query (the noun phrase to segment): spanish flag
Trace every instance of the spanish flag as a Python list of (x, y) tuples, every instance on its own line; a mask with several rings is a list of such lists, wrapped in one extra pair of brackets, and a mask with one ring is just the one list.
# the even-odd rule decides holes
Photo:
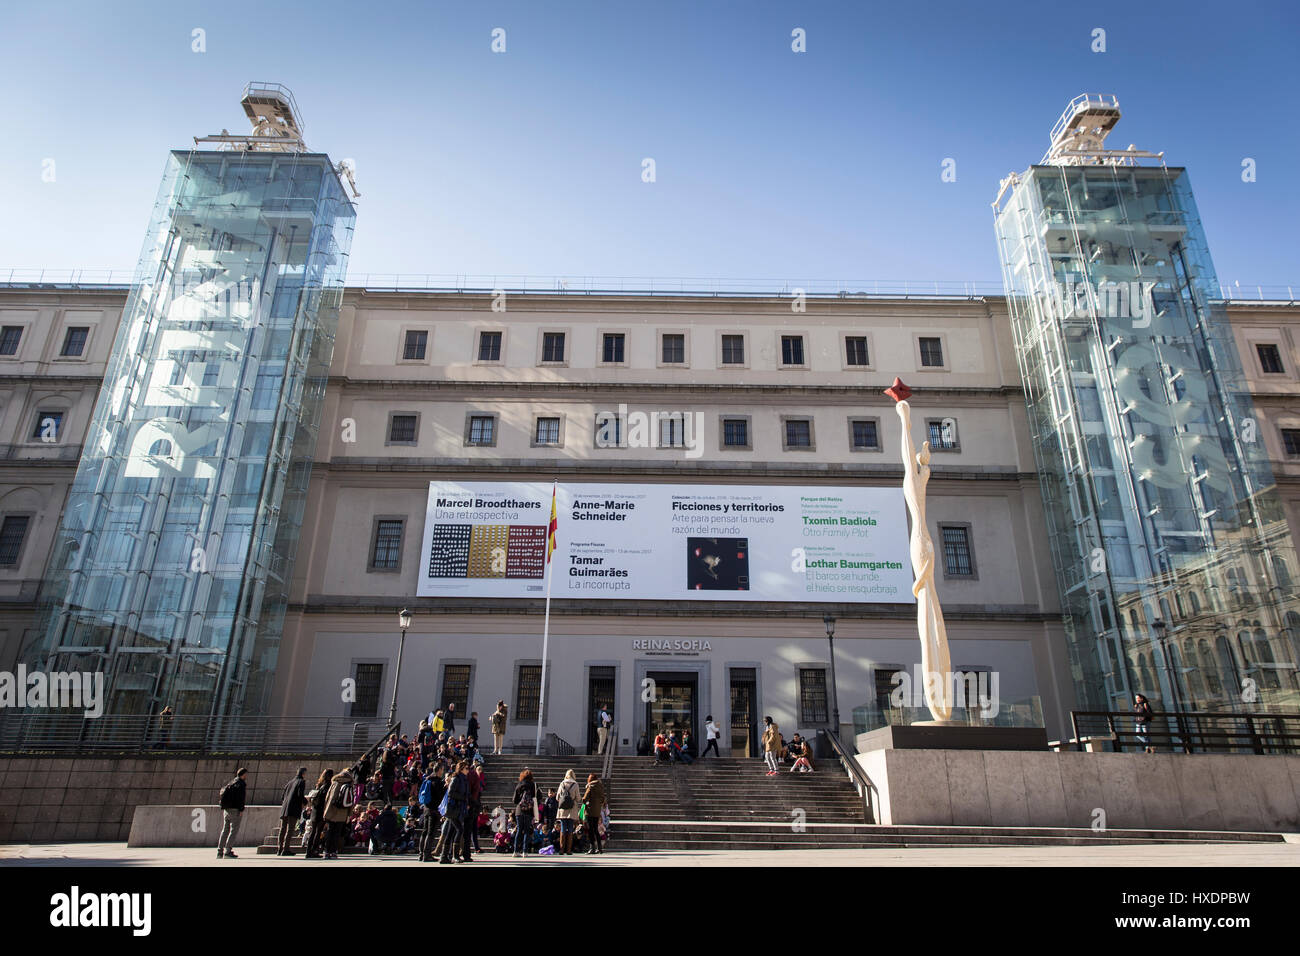
[(550, 563), (552, 555), (556, 547), (556, 534), (558, 525), (557, 514), (557, 505), (556, 496), (558, 482), (553, 487), (553, 493), (551, 515), (548, 529), (547, 552), (546, 562)]

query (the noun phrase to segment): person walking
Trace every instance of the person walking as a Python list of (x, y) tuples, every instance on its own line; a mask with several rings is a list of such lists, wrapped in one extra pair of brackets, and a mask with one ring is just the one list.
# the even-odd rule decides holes
[(779, 727), (770, 716), (764, 716), (765, 727), (762, 737), (765, 761), (768, 768), (766, 776), (774, 776), (778, 774), (778, 759), (777, 755), (780, 749), (780, 739)]
[(482, 793), (485, 778), (480, 769), (473, 764), (472, 759), (467, 757), (465, 761), (466, 769), (466, 782), (468, 786), (466, 814), (463, 829), (463, 856), (467, 862), (472, 859), (471, 848), (476, 852), (481, 852), (478, 833), (482, 802)]
[(439, 864), (451, 863), (454, 854), (463, 862), (470, 862), (459, 849), (468, 800), (469, 786), (467, 779), (468, 765), (462, 760), (449, 780), (446, 798), (447, 805), (439, 844), (441, 848)]
[(422, 811), (422, 830), (419, 847), (419, 861), (424, 862), (431, 862), (434, 857), (435, 834), (441, 824), (438, 808), (446, 792), (444, 780), (444, 769), (440, 763), (435, 763), (426, 773), (418, 793), (418, 801)]
[(700, 759), (704, 758), (711, 749), (720, 760), (720, 754), (718, 748), (717, 742), (720, 735), (720, 729), (713, 719), (712, 714), (706, 717), (706, 746), (704, 750), (700, 755)]
[(444, 708), (444, 727), (448, 734), (454, 736), (455, 732), (455, 702), (449, 702)]
[(311, 813), (311, 819), (309, 823), (311, 830), (305, 853), (305, 858), (320, 858), (327, 825), (324, 816), (327, 798), (333, 775), (332, 768), (326, 768), (319, 776), (315, 787), (308, 796)]
[(172, 723), (174, 716), (174, 712), (170, 705), (166, 705), (159, 714), (158, 720), (159, 734), (159, 749), (167, 749)]
[(533, 825), (537, 809), (537, 787), (531, 771), (526, 766), (520, 774), (514, 794), (516, 825), (513, 848), (515, 857), (524, 857), (533, 831)]
[(605, 790), (602, 782), (598, 775), (590, 773), (582, 799), (583, 812), (582, 816), (587, 838), (589, 854), (598, 854), (603, 852), (599, 833), (602, 814), (606, 804)]
[(598, 743), (597, 754), (603, 755), (606, 747), (610, 727), (612, 723), (612, 718), (607, 705), (602, 704), (599, 711), (597, 732), (598, 738)]
[(281, 809), (281, 824), (278, 839), (278, 856), (293, 856), (290, 843), (296, 821), (301, 817), (305, 800), (307, 767), (300, 767), (296, 776), (289, 781), (284, 788)]
[(1150, 744), (1150, 723), (1152, 716), (1152, 709), (1146, 697), (1141, 694), (1136, 694), (1134, 707), (1135, 725), (1135, 732), (1139, 743), (1143, 745), (1145, 754), (1155, 753), (1154, 749)]
[(342, 769), (333, 775), (327, 795), (323, 818), (327, 826), (325, 852), (325, 859), (337, 859), (342, 837), (355, 803), (354, 778), (350, 770)]
[(575, 771), (569, 768), (556, 793), (557, 807), (557, 817), (560, 827), (560, 844), (556, 855), (572, 854), (575, 827), (578, 819), (580, 790)]
[(499, 701), (496, 709), (490, 718), (490, 725), (494, 743), (493, 755), (501, 755), (507, 726), (508, 709), (503, 699)]
[(219, 804), (223, 814), (223, 825), (219, 838), (217, 858), (239, 858), (233, 851), (233, 846), (236, 839), (245, 805), (247, 787), (246, 782), (247, 768), (239, 767), (235, 776), (222, 790), (219, 795)]

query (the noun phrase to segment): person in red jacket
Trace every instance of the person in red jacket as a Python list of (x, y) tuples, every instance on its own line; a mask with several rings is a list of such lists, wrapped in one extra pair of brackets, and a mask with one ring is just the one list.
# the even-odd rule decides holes
[(655, 764), (670, 761), (670, 752), (667, 739), (662, 730), (655, 736), (654, 746)]

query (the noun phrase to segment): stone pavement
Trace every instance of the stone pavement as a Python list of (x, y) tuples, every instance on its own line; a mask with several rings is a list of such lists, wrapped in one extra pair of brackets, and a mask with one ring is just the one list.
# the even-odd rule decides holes
[[(471, 867), (492, 868), (502, 866), (546, 867), (563, 866), (709, 867), (812, 866), (1060, 866), (1141, 867), (1300, 866), (1300, 835), (1289, 835), (1285, 844), (1155, 845), (1129, 846), (912, 848), (733, 851), (659, 851), (651, 853), (607, 853), (600, 856), (530, 857), (523, 860), (493, 853), (481, 855)], [(212, 848), (128, 848), (122, 843), (0, 844), (0, 866), (214, 866), (226, 868), (277, 866), (349, 867), (421, 866), (410, 856), (345, 856), (337, 861), (305, 860), (301, 855), (287, 859), (242, 850), (237, 860), (217, 860)], [(422, 864), (430, 868), (444, 869), (437, 864)]]

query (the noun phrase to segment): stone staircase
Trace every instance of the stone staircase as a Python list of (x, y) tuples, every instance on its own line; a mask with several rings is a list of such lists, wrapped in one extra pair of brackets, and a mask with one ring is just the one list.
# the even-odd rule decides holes
[[(865, 824), (861, 800), (836, 760), (819, 760), (817, 773), (767, 776), (761, 759), (707, 758), (690, 765), (654, 766), (652, 758), (616, 756), (608, 789), (611, 819), (611, 851), (939, 847), (965, 846), (1122, 845), (1169, 843), (1281, 842), (1281, 834), (1200, 831), (1118, 830), (928, 826), (879, 826)], [(527, 766), (542, 790), (553, 790), (562, 780), (567, 769), (574, 769), (582, 786), (590, 773), (600, 774), (604, 759), (594, 755), (563, 757), (506, 754), (486, 757), (483, 805), (488, 814), (499, 805), (509, 810), (519, 773)], [(275, 852), (273, 834), (257, 852)]]

